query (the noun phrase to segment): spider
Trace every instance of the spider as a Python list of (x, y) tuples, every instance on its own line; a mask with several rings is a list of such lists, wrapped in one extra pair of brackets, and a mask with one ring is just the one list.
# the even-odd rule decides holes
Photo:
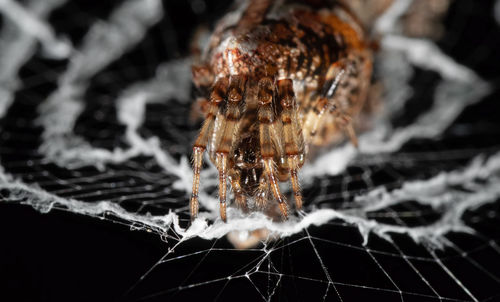
[(338, 143), (346, 136), (357, 147), (356, 119), (365, 106), (371, 83), (374, 49), (369, 29), (375, 20), (394, 0), (279, 0), (254, 0), (250, 1), (238, 1), (233, 11), (229, 13), (217, 24), (206, 49), (196, 65), (192, 68), (194, 84), (199, 95), (198, 101), (205, 120), (193, 148), (193, 187), (190, 202), (191, 219), (197, 218), (199, 207), (198, 198), (204, 151), (218, 170), (220, 210), (221, 219), (226, 222), (227, 194), (228, 181), (232, 188), (237, 206), (248, 211), (250, 205), (258, 209), (264, 209), (271, 202), (276, 202), (284, 219), (288, 218), (288, 204), (279, 184), (290, 180), (297, 210), (301, 209), (303, 201), (298, 177), (298, 173), (313, 148)]

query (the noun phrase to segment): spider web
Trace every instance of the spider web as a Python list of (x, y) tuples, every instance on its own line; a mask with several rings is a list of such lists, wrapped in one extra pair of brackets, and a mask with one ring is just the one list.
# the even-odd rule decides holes
[[(325, 300), (358, 301), (363, 299), (391, 301), (500, 301), (499, 201), (500, 197), (500, 125), (496, 117), (499, 92), (491, 81), (495, 76), (486, 68), (495, 57), (493, 49), (471, 45), (471, 35), (480, 41), (499, 39), (500, 31), (492, 16), (481, 16), (479, 4), (455, 0), (445, 24), (449, 31), (439, 43), (399, 35), (395, 21), (410, 1), (399, 1), (376, 25), (384, 33), (375, 71), (384, 88), (383, 105), (369, 130), (359, 136), (360, 150), (346, 144), (325, 151), (301, 169), (305, 209), (285, 222), (273, 222), (262, 213), (242, 214), (238, 209), (228, 208), (228, 224), (219, 221), (215, 169), (208, 164), (202, 173), (200, 217), (189, 226), (188, 198), (191, 188), (190, 147), (200, 125), (190, 120), (191, 98), (189, 46), (187, 38), (199, 24), (212, 24), (227, 9), (227, 3), (194, 0), (190, 1), (133, 0), (110, 1), (97, 7), (85, 1), (37, 0), (20, 1), (0, 0), (3, 21), (0, 37), (0, 202), (30, 205), (44, 214), (55, 209), (117, 222), (136, 230), (155, 232), (165, 243), (165, 254), (137, 280), (124, 295), (128, 299), (145, 300), (184, 299), (202, 294), (209, 299), (229, 300), (242, 295), (255, 300)], [(243, 251), (232, 247), (228, 241), (243, 242), (254, 236), (257, 229), (272, 239)], [(487, 19), (494, 28), (481, 34), (467, 30), (467, 20)]]

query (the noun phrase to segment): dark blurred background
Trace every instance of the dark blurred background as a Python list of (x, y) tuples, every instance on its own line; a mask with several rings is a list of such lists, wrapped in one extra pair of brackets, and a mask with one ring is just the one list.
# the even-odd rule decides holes
[[(250, 281), (244, 278), (229, 281), (220, 280), (261, 259), (262, 251), (233, 251), (226, 239), (207, 241), (195, 238), (178, 246), (169, 258), (209, 249), (213, 252), (175, 260), (156, 267), (143, 280), (139, 279), (173, 247), (172, 241), (165, 243), (157, 234), (132, 230), (125, 225), (57, 210), (42, 214), (31, 207), (1, 202), (0, 210), (0, 301), (213, 301), (259, 301), (264, 296), (258, 290), (280, 278), (279, 274), (258, 274)], [(481, 102), (468, 108), (454, 124), (469, 129), (472, 134), (464, 138), (451, 136), (447, 142), (436, 142), (437, 148), (457, 144), (463, 148), (497, 146), (500, 132), (499, 107), (500, 94), (498, 89), (500, 71), (500, 28), (493, 15), (495, 0), (455, 0), (445, 20), (446, 34), (437, 44), (446, 53), (476, 72), (495, 87), (494, 91)], [(310, 280), (325, 280), (324, 272), (314, 253), (319, 250), (344, 301), (401, 301), (400, 293), (369, 288), (388, 288), (380, 268), (359, 260), (361, 251), (344, 247), (319, 244), (313, 249), (302, 233), (272, 244), (278, 250), (270, 256), (277, 270), (288, 276), (310, 276), (306, 278), (282, 278), (272, 301), (338, 301), (334, 289), (328, 283)], [(189, 38), (199, 24), (212, 25), (228, 8), (230, 1), (170, 1), (164, 1), (165, 18), (148, 32), (148, 37), (124, 60), (106, 69), (112, 76), (99, 75), (93, 82), (92, 91), (106, 95), (102, 102), (112, 102), (118, 91), (108, 86), (121, 86), (150, 77), (156, 69), (156, 63), (186, 56), (189, 51)], [(19, 133), (19, 121), (28, 121), (37, 115), (32, 105), (40, 102), (54, 87), (57, 74), (64, 70), (65, 62), (48, 60), (35, 55), (21, 70), (21, 79), (43, 73), (42, 82), (33, 87), (22, 88), (16, 95), (15, 103), (4, 119), (0, 119), (0, 131), (3, 135), (0, 159), (2, 165), (26, 159), (23, 150), (35, 150), (39, 142), (6, 138), (6, 133)], [(50, 19), (58, 34), (67, 36), (77, 46), (91, 23), (105, 18), (121, 1), (72, 1), (55, 10)], [(311, 227), (307, 238), (329, 238), (337, 242), (346, 242), (347, 247), (360, 246), (361, 238), (356, 229), (332, 223), (319, 228)], [(449, 265), (459, 271), (457, 275), (485, 301), (500, 301), (499, 284), (476, 281), (467, 271), (467, 264), (458, 261)], [(445, 280), (442, 270), (435, 266), (422, 264), (418, 270), (426, 273), (426, 278), (439, 288), (439, 294), (444, 297), (452, 297), (457, 285)], [(380, 256), (380, 263), (398, 283), (422, 283), (418, 276), (406, 274), (401, 259)], [(414, 86), (421, 87), (413, 98), (425, 100), (430, 94), (425, 88), (432, 86), (437, 74), (418, 69), (412, 80)], [(479, 225), (492, 242), (500, 241), (497, 217)], [(486, 254), (479, 256), (496, 276), (500, 277), (500, 255)], [(438, 301), (438, 297), (430, 291), (427, 296), (404, 295), (404, 301)], [(370, 249), (393, 251), (382, 239), (371, 236)], [(400, 237), (397, 244), (417, 253), (420, 248), (408, 239)], [(75, 132), (89, 136), (93, 130), (83, 126), (94, 123), (88, 120), (76, 125)], [(459, 234), (453, 238), (470, 246), (475, 243)], [(22, 177), (24, 167), (13, 167), (9, 172)], [(181, 154), (189, 154), (190, 137), (185, 137), (186, 150), (176, 150)], [(201, 284), (191, 289), (183, 289), (182, 285)], [(343, 284), (366, 284), (366, 289)], [(498, 213), (498, 203), (487, 210)], [(456, 301), (468, 301), (469, 297), (461, 295)], [(125, 72), (125, 66), (134, 70), (133, 74)], [(442, 252), (444, 257), (456, 257), (447, 252)], [(37, 135), (41, 132), (35, 127), (30, 130)], [(195, 124), (188, 133), (197, 132)], [(99, 138), (94, 138), (93, 143), (99, 146)], [(85, 114), (79, 119), (93, 119)], [(263, 267), (272, 263), (266, 260)]]

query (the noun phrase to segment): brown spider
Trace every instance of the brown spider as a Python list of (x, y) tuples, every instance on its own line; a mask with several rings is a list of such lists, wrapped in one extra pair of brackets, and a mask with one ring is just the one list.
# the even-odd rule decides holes
[(374, 19), (389, 6), (392, 0), (279, 0), (254, 0), (250, 1), (239, 1), (239, 6), (219, 22), (214, 32), (199, 64), (193, 67), (193, 80), (201, 96), (199, 102), (205, 118), (201, 131), (194, 144), (193, 153), (194, 180), (190, 203), (191, 217), (195, 218), (198, 213), (198, 197), (203, 156), (205, 149), (219, 172), (220, 213), (222, 220), (226, 221), (227, 180), (229, 179), (238, 206), (246, 210), (250, 199), (259, 208), (266, 206), (269, 200), (277, 200), (282, 216), (286, 219), (288, 215), (288, 206), (279, 186), (280, 182), (291, 180), (297, 210), (301, 208), (303, 200), (297, 175), (312, 147), (327, 145), (340, 141), (346, 134), (357, 147), (357, 141), (353, 121), (363, 107), (369, 91), (372, 71), (373, 51), (367, 31)]

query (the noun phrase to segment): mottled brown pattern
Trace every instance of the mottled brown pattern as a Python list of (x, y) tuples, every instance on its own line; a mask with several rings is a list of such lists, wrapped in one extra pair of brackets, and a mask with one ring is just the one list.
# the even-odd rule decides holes
[(280, 189), (279, 183), (290, 180), (297, 209), (302, 206), (298, 173), (305, 161), (311, 147), (332, 144), (347, 136), (356, 146), (357, 142), (352, 121), (362, 108), (368, 92), (372, 69), (372, 50), (365, 31), (366, 24), (356, 16), (355, 7), (351, 8), (341, 1), (306, 0), (302, 1), (276, 1), (257, 0), (243, 3), (241, 8), (218, 24), (200, 65), (193, 68), (194, 82), (201, 94), (206, 121), (194, 146), (194, 174), (193, 193), (190, 203), (192, 219), (198, 215), (198, 196), (202, 155), (206, 150), (219, 172), (219, 188), (221, 219), (226, 220), (227, 179), (232, 187), (237, 205), (246, 210), (265, 209), (269, 213), (273, 212), (272, 202), (276, 201), (284, 218), (288, 216), (288, 204)]

